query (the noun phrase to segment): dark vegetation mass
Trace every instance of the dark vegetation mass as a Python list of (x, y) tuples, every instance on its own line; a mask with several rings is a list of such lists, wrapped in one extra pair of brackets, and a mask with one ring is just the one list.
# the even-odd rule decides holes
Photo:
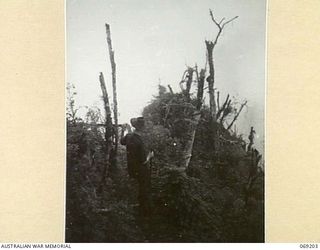
[[(86, 117), (80, 119), (77, 115), (78, 108), (75, 103), (75, 88), (68, 83), (67, 138), (67, 177), (66, 242), (264, 242), (264, 177), (262, 156), (254, 147), (254, 128), (248, 125), (249, 137), (245, 138), (237, 133), (235, 127), (236, 121), (247, 102), (238, 102), (228, 96), (221, 102), (221, 94), (216, 91), (214, 77), (213, 50), (224, 27), (238, 17), (225, 21), (217, 22), (210, 10), (211, 19), (219, 30), (215, 41), (206, 41), (209, 69), (198, 70), (198, 66), (186, 68), (180, 83), (181, 92), (174, 93), (170, 85), (166, 86), (159, 85), (159, 92), (143, 110), (149, 143), (155, 154), (151, 164), (151, 189), (152, 205), (151, 215), (147, 221), (139, 217), (137, 205), (137, 183), (128, 177), (125, 147), (118, 143), (118, 138), (126, 131), (131, 130), (130, 125), (112, 123), (110, 107), (102, 73), (100, 79), (104, 105), (104, 116), (98, 108), (89, 108)], [(205, 105), (204, 96), (208, 90), (209, 104)], [(107, 25), (107, 34), (110, 39), (110, 27)]]

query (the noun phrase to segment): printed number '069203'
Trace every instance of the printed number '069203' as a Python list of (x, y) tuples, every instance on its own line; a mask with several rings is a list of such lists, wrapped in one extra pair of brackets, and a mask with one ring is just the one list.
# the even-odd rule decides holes
[(309, 249), (318, 248), (318, 244), (300, 244), (300, 248)]

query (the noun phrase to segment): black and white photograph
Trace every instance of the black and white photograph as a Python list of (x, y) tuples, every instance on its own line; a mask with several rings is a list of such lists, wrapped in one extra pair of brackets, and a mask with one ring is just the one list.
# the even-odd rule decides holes
[(267, 0), (261, 0), (67, 0), (66, 13), (66, 167), (65, 242), (70, 243), (265, 243), (265, 100), (266, 90), (266, 32)]

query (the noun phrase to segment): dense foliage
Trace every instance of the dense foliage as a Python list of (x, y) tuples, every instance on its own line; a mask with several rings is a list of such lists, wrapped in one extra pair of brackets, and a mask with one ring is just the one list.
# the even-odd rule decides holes
[[(66, 241), (71, 242), (264, 242), (264, 177), (262, 169), (254, 163), (253, 151), (247, 151), (246, 142), (240, 137), (231, 133), (220, 124), (211, 121), (208, 109), (204, 107), (201, 111), (201, 119), (197, 128), (192, 157), (188, 170), (184, 171), (180, 169), (181, 154), (186, 138), (186, 120), (190, 118), (192, 107), (186, 102), (181, 94), (168, 93), (164, 87), (159, 87), (159, 93), (142, 112), (146, 120), (149, 142), (155, 153), (152, 163), (152, 214), (148, 222), (141, 220), (137, 211), (137, 182), (128, 178), (125, 148), (120, 145), (116, 171), (112, 173), (101, 183), (102, 175), (106, 162), (104, 151), (104, 132), (86, 122), (68, 120), (67, 177), (67, 208)], [(219, 152), (215, 151), (212, 142), (214, 132), (219, 129), (221, 135)]]

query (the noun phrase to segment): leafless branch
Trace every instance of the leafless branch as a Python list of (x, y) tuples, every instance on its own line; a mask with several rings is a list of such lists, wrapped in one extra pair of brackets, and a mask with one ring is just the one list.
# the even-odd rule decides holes
[(234, 20), (240, 16), (236, 16), (225, 22), (224, 23), (225, 18), (222, 18), (220, 22), (218, 23), (215, 19), (212, 11), (211, 9), (209, 10), (212, 21), (215, 23), (219, 30), (222, 30), (226, 25)]
[(234, 17), (228, 21), (224, 23), (221, 27), (222, 30), (228, 23), (229, 23), (233, 21), (239, 17), (240, 16), (236, 16)]
[(224, 18), (223, 17), (219, 23), (220, 26), (221, 24), (225, 19), (226, 18)]
[(235, 116), (233, 120), (230, 125), (229, 125), (227, 129), (229, 130), (237, 119), (241, 112), (243, 108), (247, 103), (247, 101), (245, 101), (241, 106), (238, 112)]
[(211, 19), (218, 29), (218, 32), (215, 37), (213, 41), (205, 40), (205, 42), (207, 50), (207, 60), (209, 64), (209, 75), (207, 79), (209, 90), (209, 96), (210, 98), (209, 103), (211, 116), (215, 121), (217, 118), (217, 107), (215, 93), (215, 72), (213, 56), (213, 51), (224, 28), (227, 24), (239, 17), (237, 16), (225, 22), (225, 18), (222, 18), (220, 22), (217, 22), (217, 21), (214, 16), (212, 10), (210, 9), (209, 11)]
[(226, 25), (238, 18), (240, 16), (236, 16), (225, 22), (224, 23), (225, 18), (222, 18), (220, 22), (218, 23), (215, 19), (212, 11), (211, 9), (209, 10), (211, 18), (215, 25), (217, 26), (219, 31), (218, 32), (214, 41), (212, 44), (213, 48), (215, 46), (222, 32), (222, 31)]
[(213, 15), (213, 13), (211, 9), (209, 10), (212, 21), (217, 25), (220, 30), (221, 27), (217, 21), (215, 19)]
[(167, 85), (171, 94), (173, 95), (174, 93), (171, 86), (169, 85)]
[(225, 117), (229, 114), (230, 114), (229, 108), (231, 103), (231, 100), (229, 100), (226, 106), (223, 110), (222, 115), (220, 121), (221, 124), (223, 124), (223, 121)]
[(228, 94), (226, 99), (222, 107), (221, 106), (221, 110), (220, 108), (217, 114), (216, 119), (218, 119), (219, 118), (221, 114), (224, 110), (225, 109), (227, 104), (229, 100), (229, 94)]

